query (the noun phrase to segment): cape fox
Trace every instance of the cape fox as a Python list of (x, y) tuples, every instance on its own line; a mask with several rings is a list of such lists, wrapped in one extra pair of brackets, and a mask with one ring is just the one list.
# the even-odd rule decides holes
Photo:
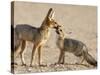
[(90, 64), (94, 66), (97, 66), (97, 61), (88, 53), (88, 49), (86, 45), (82, 42), (81, 41), (68, 38), (65, 38), (64, 33), (61, 27), (59, 27), (56, 29), (57, 35), (58, 33), (58, 38), (56, 44), (57, 42), (57, 45), (60, 50), (60, 54), (58, 62), (59, 63), (63, 64), (65, 60), (64, 61), (65, 56), (63, 55), (65, 55), (65, 51), (68, 52), (72, 53), (76, 56), (79, 57), (83, 57), (82, 61), (81, 62), (82, 64), (83, 60), (85, 60)]
[[(21, 24), (17, 25), (14, 29), (14, 43), (13, 41), (14, 45), (14, 48), (12, 47), (14, 50), (14, 57), (15, 57), (20, 54), (22, 65), (26, 65), (24, 59), (24, 50), (26, 45), (26, 41), (31, 41), (34, 45), (32, 51), (31, 59), (30, 64), (31, 67), (32, 65), (35, 51), (38, 50), (38, 64), (41, 65), (40, 63), (41, 59), (41, 49), (48, 39), (50, 34), (50, 29), (53, 28), (55, 29), (56, 28), (58, 24), (57, 23), (54, 19), (54, 13), (55, 13), (52, 8), (50, 8), (47, 14), (47, 15), (39, 28), (34, 27), (26, 24)], [(21, 49), (17, 49), (19, 48), (20, 45), (21, 47)]]

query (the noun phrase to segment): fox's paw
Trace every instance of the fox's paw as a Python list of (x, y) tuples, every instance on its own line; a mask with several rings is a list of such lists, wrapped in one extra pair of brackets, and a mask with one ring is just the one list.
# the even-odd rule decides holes
[(22, 64), (21, 66), (28, 66), (26, 64)]

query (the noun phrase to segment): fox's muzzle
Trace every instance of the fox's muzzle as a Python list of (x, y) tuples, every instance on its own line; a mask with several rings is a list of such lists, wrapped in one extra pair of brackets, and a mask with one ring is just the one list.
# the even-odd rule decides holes
[(59, 32), (59, 28), (62, 26), (58, 25), (57, 27), (53, 27), (56, 29), (56, 33), (59, 34), (61, 34)]

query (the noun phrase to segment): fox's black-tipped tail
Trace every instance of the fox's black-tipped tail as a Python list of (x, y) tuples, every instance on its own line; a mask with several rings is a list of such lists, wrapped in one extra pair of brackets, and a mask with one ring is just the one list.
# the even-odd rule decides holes
[(86, 57), (84, 57), (87, 62), (92, 65), (96, 67), (97, 66), (97, 62), (88, 52), (84, 52), (84, 56)]

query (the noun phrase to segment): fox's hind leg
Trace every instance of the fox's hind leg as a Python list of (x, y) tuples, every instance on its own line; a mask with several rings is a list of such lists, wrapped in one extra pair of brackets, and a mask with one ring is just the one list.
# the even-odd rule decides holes
[(76, 64), (82, 64), (84, 60), (84, 57), (83, 56), (79, 57), (78, 63), (77, 61)]
[(16, 57), (19, 55), (20, 49), (19, 48), (21, 44), (19, 40), (19, 43), (16, 45), (15, 43), (14, 49), (11, 53), (11, 64), (13, 65), (14, 64), (19, 65), (16, 63), (15, 62)]
[(25, 50), (26, 42), (24, 39), (21, 44), (21, 49), (20, 54), (22, 65), (26, 66), (24, 58), (24, 54)]
[(78, 63), (82, 64), (85, 59), (84, 56), (82, 56), (81, 61)]

